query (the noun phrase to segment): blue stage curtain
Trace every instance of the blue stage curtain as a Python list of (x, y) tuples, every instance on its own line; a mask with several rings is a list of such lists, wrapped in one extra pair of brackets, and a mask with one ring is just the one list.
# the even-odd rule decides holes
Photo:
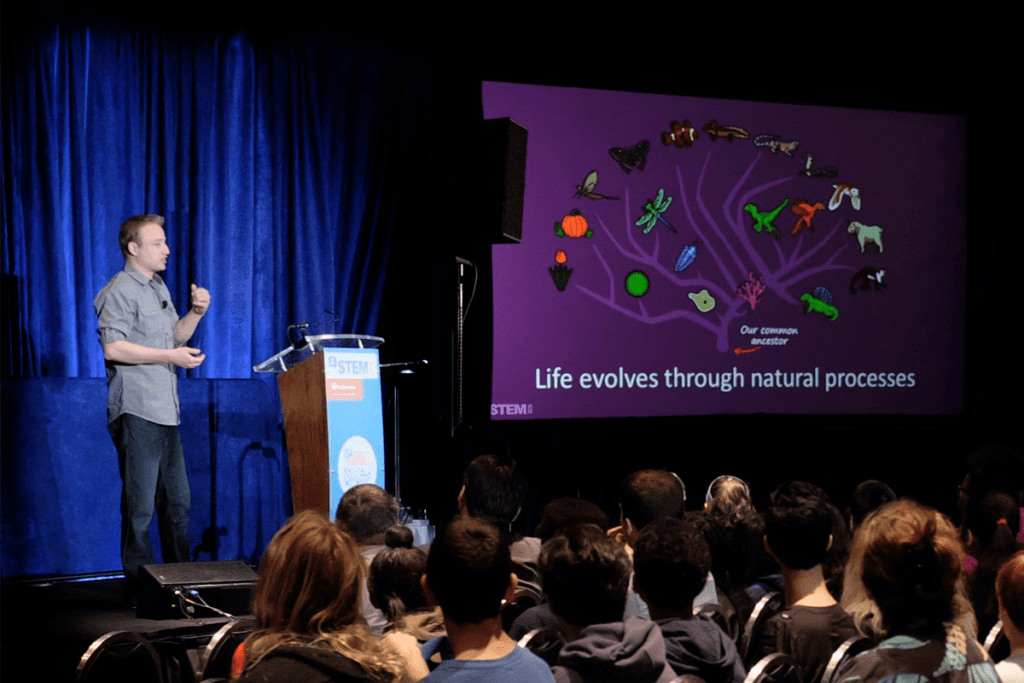
[(207, 361), (188, 376), (204, 378), (251, 378), (251, 366), (283, 347), (288, 323), (333, 321), (317, 330), (375, 334), (397, 201), (414, 184), (406, 153), (412, 122), (425, 118), (425, 66), (382, 47), (334, 41), (220, 35), (184, 27), (106, 27), (56, 26), (25, 36), (5, 36), (2, 65), (3, 309), (3, 377), (103, 377), (105, 370), (91, 301), (106, 281), (124, 266), (116, 238), (119, 225), (128, 216), (148, 212), (164, 214), (171, 253), (166, 279), (180, 315), (187, 310), (190, 283), (209, 288), (213, 303), (191, 344), (207, 352)]

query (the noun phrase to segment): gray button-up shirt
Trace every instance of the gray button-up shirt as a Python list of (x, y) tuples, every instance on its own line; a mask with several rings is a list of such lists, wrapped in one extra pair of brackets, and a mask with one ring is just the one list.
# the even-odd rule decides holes
[[(155, 274), (150, 280), (126, 263), (124, 270), (115, 275), (95, 297), (94, 306), (98, 319), (99, 342), (103, 345), (119, 340), (124, 340), (147, 347), (161, 349), (175, 349), (174, 328), (179, 319), (168, 289), (159, 275)], [(179, 425), (180, 411), (177, 390), (177, 376), (171, 363), (159, 363), (134, 365), (107, 361), (106, 367), (109, 390), (108, 399), (108, 421), (112, 421), (125, 412), (161, 425)]]

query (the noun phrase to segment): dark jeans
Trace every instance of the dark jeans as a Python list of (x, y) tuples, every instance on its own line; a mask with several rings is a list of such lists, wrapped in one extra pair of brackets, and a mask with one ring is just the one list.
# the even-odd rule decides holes
[(122, 560), (127, 580), (134, 583), (141, 565), (155, 563), (148, 529), (155, 509), (158, 515), (163, 562), (188, 562), (190, 554), (189, 525), (190, 492), (180, 435), (177, 426), (160, 425), (131, 414), (123, 414), (107, 425), (117, 449), (122, 484), (121, 511), (122, 518), (121, 539)]

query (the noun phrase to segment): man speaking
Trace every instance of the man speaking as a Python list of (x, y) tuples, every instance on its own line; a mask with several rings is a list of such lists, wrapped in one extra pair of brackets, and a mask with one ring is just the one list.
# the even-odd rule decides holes
[(156, 506), (158, 515), (164, 562), (187, 562), (190, 554), (189, 525), (190, 491), (179, 431), (180, 413), (174, 366), (194, 369), (206, 359), (199, 349), (185, 346), (211, 303), (207, 289), (191, 285), (190, 310), (179, 319), (168, 289), (157, 273), (165, 270), (170, 252), (163, 228), (164, 218), (153, 213), (128, 218), (120, 227), (119, 240), (126, 266), (107, 283), (94, 299), (99, 337), (104, 350), (108, 385), (108, 427), (116, 447), (122, 484), (121, 509), (121, 553), (125, 576), (125, 596), (133, 597), (140, 565), (155, 563), (148, 529)]

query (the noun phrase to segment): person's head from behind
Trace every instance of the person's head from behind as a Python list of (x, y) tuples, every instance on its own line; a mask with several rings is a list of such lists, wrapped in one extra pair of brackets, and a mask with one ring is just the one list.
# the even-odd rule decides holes
[(387, 547), (376, 555), (370, 564), (368, 582), (368, 592), (372, 604), (384, 613), (389, 622), (393, 623), (400, 619), (404, 614), (425, 608), (427, 604), (421, 581), (427, 566), (427, 555), (422, 550), (412, 547), (413, 535), (407, 527), (397, 525), (390, 528), (385, 534), (385, 543)]
[(1002, 547), (1014, 547), (1020, 521), (1019, 506), (1014, 498), (1004, 492), (994, 492), (986, 495), (980, 500), (977, 506), (972, 506), (972, 514), (968, 519), (968, 528), (977, 540), (979, 552), (983, 553), (993, 546), (993, 542), (998, 538)]
[(1004, 625), (1004, 629), (1011, 638), (1011, 646), (1019, 647), (1024, 644), (1024, 549), (1013, 554), (1001, 567), (996, 578), (996, 590), (999, 606), (999, 615)]
[(535, 530), (536, 536), (543, 541), (547, 541), (557, 533), (559, 529), (572, 524), (593, 524), (607, 530), (609, 523), (608, 515), (593, 503), (585, 499), (570, 497), (564, 497), (552, 500), (543, 508), (542, 517)]
[(598, 526), (586, 524), (566, 527), (543, 545), (539, 560), (544, 591), (555, 614), (571, 625), (580, 626), (621, 621), (624, 613), (631, 570), (631, 564), (625, 548), (619, 543), (611, 539)]
[(383, 534), (391, 527), (398, 523), (399, 511), (397, 502), (393, 496), (380, 487), (373, 484), (363, 484), (352, 487), (345, 492), (339, 502), (335, 516), (337, 520), (355, 539), (360, 544), (366, 544), (373, 540), (383, 543)]
[(866, 519), (858, 531), (852, 559), (859, 560), (863, 585), (882, 613), (883, 624), (891, 635), (922, 627), (941, 629), (943, 623), (959, 618), (961, 609), (971, 610), (964, 596), (965, 581), (962, 566), (964, 550), (956, 529), (945, 516), (912, 500), (899, 500), (885, 505)]
[(970, 455), (967, 460), (967, 473), (959, 489), (960, 495), (958, 506), (961, 517), (961, 524), (965, 529), (969, 527), (973, 515), (977, 514), (978, 508), (985, 496), (994, 492), (1005, 493), (1018, 500), (1024, 493), (1022, 486), (1024, 479), (1024, 453), (1018, 448), (1003, 444), (986, 444)]
[(704, 588), (711, 565), (710, 550), (701, 532), (689, 522), (675, 519), (666, 519), (653, 522), (645, 527), (636, 540), (633, 557), (634, 585), (647, 604), (653, 609), (665, 612), (690, 613), (694, 599)]
[(525, 475), (514, 459), (488, 455), (483, 455), (474, 459), (466, 468), (463, 479), (463, 487), (459, 495), (460, 508), (462, 513), (498, 526), (506, 530), (519, 514), (525, 499), (527, 484)]
[(631, 544), (637, 533), (652, 521), (668, 518), (682, 518), (685, 514), (686, 497), (684, 484), (677, 474), (661, 470), (643, 470), (631, 474), (624, 479), (619, 489), (621, 517), (623, 532), (627, 542)]
[(855, 530), (863, 521), (867, 515), (887, 503), (896, 500), (897, 496), (891, 488), (883, 482), (878, 480), (866, 480), (858, 485), (854, 491), (849, 510), (849, 525), (851, 530)]
[(306, 510), (292, 517), (272, 538), (262, 559), (253, 597), (253, 611), (258, 631), (286, 634), (313, 635), (340, 630), (360, 620), (360, 590), (364, 566), (353, 538), (336, 524), (314, 511)]
[(514, 594), (516, 581), (512, 573), (510, 552), (498, 529), (490, 524), (472, 517), (460, 517), (452, 521), (433, 541), (428, 557), (426, 574), (423, 579), (423, 586), (441, 608), (446, 620), (462, 624), (474, 624), (499, 616), (503, 600), (510, 600)]
[(830, 508), (831, 504), (826, 494), (819, 487), (803, 482), (793, 481), (782, 484), (772, 492), (769, 506), (764, 515), (765, 527), (765, 542), (768, 549), (784, 569), (797, 570), (807, 570), (824, 563), (831, 543), (833, 519)]
[(713, 480), (709, 486), (705, 498), (705, 509), (709, 517), (716, 521), (730, 526), (754, 513), (754, 509), (749, 488), (746, 482), (739, 478), (729, 475), (722, 475)]

